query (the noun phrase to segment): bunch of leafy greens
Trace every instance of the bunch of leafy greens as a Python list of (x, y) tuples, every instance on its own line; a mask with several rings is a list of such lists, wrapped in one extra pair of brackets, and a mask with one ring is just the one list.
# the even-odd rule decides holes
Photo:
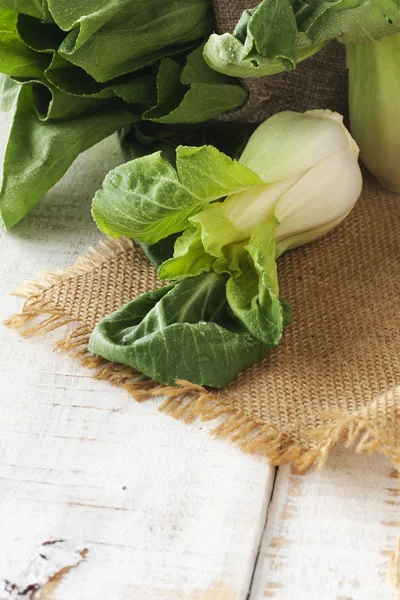
[[(4, 159), (0, 204), (1, 222), (7, 230), (15, 225), (62, 176), (80, 153), (121, 128), (146, 122), (155, 123), (158, 132), (167, 126), (201, 123), (241, 105), (248, 95), (239, 83), (210, 69), (202, 57), (204, 39), (211, 33), (213, 27), (210, 0), (82, 0), (78, 2), (67, 0), (0, 0), (0, 25), (2, 32), (0, 43), (0, 108), (14, 112)], [(159, 132), (153, 139), (163, 137)]]
[(257, 7), (245, 10), (232, 34), (228, 33), (211, 35), (204, 49), (204, 56), (207, 62), (213, 69), (228, 75), (244, 77), (258, 77), (277, 73), (295, 68), (297, 64), (315, 54), (330, 41), (335, 39), (347, 45), (363, 43), (381, 39), (385, 36), (400, 32), (400, 3), (396, 0), (305, 0), (263, 0)]
[(204, 49), (205, 59), (212, 68), (224, 74), (243, 77), (258, 77), (294, 69), (298, 63), (316, 53), (330, 41), (335, 39), (346, 45), (349, 74), (349, 100), (351, 131), (360, 147), (360, 156), (368, 168), (385, 185), (393, 190), (400, 191), (400, 53), (400, 0), (263, 0), (257, 7), (245, 11), (232, 34), (211, 35)]
[(151, 261), (157, 265), (160, 279), (174, 281), (170, 285), (135, 299), (101, 322), (92, 333), (89, 349), (110, 360), (127, 364), (162, 383), (172, 383), (177, 379), (185, 379), (195, 383), (217, 387), (227, 385), (235, 375), (279, 343), (285, 326), (290, 320), (290, 307), (280, 298), (276, 260), (287, 249), (301, 245), (322, 236), (342, 221), (352, 208), (360, 193), (362, 181), (357, 161), (358, 149), (342, 122), (340, 115), (326, 111), (312, 111), (304, 114), (287, 112), (274, 115), (253, 133), (238, 162), (211, 146), (191, 147), (179, 146), (173, 154), (163, 155), (160, 151), (137, 158), (111, 171), (93, 200), (92, 214), (100, 229), (112, 237), (124, 236), (139, 239)]

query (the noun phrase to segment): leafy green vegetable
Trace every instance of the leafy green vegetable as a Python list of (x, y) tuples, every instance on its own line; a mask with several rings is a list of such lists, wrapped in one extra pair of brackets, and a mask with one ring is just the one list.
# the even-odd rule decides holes
[(234, 80), (223, 76), (208, 67), (202, 55), (203, 46), (201, 46), (188, 55), (186, 64), (182, 69), (179, 63), (169, 58), (165, 58), (161, 62), (157, 78), (158, 100), (156, 105), (145, 112), (144, 118), (160, 123), (174, 124), (181, 123), (199, 123), (215, 117), (221, 113), (240, 106), (247, 98), (247, 91), (240, 85), (234, 84)]
[(65, 37), (65, 33), (58, 28), (54, 23), (47, 23), (32, 17), (24, 14), (18, 15), (17, 26), (18, 33), (22, 41), (33, 51), (51, 54), (55, 52)]
[(150, 245), (143, 242), (137, 241), (137, 243), (142, 249), (146, 256), (149, 260), (154, 266), (159, 267), (164, 261), (168, 259), (173, 255), (174, 249), (174, 245), (177, 239), (178, 234), (173, 234), (159, 241), (158, 243)]
[(245, 11), (232, 34), (211, 35), (204, 49), (204, 56), (208, 64), (217, 71), (228, 75), (244, 77), (260, 77), (295, 68), (298, 63), (316, 53), (330, 40), (337, 39), (346, 44), (362, 43), (373, 40), (379, 40), (400, 30), (400, 4), (394, 0), (316, 0), (312, 2), (299, 2), (299, 0), (263, 0), (256, 8)]
[(44, 6), (45, 0), (0, 0), (0, 8), (5, 8), (15, 12), (33, 16), (39, 19), (44, 19), (46, 12)]
[(59, 53), (72, 63), (82, 67), (98, 81), (104, 82), (123, 74), (131, 72), (153, 63), (163, 57), (176, 53), (177, 46), (186, 46), (207, 35), (212, 27), (211, 7), (209, 0), (127, 0), (115, 0), (98, 3), (91, 0), (81, 1), (72, 10), (66, 0), (49, 0), (49, 8), (59, 28), (70, 32), (59, 47)]
[[(337, 225), (351, 210), (361, 191), (361, 174), (357, 163), (358, 149), (342, 122), (342, 116), (328, 111), (315, 110), (302, 114), (286, 112), (272, 117), (254, 131), (238, 163), (210, 146), (177, 148), (175, 159), (169, 162), (162, 157), (160, 152), (131, 161), (111, 172), (93, 201), (93, 216), (102, 230), (113, 235), (130, 235), (144, 242), (168, 241), (161, 265), (160, 254), (155, 259), (160, 279), (175, 280), (165, 291), (140, 297), (98, 325), (91, 339), (90, 350), (110, 360), (131, 365), (159, 381), (170, 383), (175, 379), (183, 378), (195, 383), (219, 387), (228, 383), (243, 367), (237, 355), (237, 338), (232, 337), (232, 327), (219, 331), (220, 345), (216, 346), (215, 323), (220, 324), (213, 303), (218, 301), (224, 315), (228, 314), (243, 343), (243, 362), (247, 364), (279, 343), (285, 326), (291, 318), (289, 305), (279, 296), (276, 258), (286, 250), (316, 239)], [(183, 231), (175, 240), (173, 256), (167, 256), (171, 251), (171, 235)], [(232, 355), (235, 362), (226, 365), (226, 357)], [(202, 299), (202, 311), (198, 311), (197, 300)], [(137, 306), (144, 307), (143, 313), (136, 314)], [(151, 298), (151, 306), (140, 303)], [(190, 313), (190, 328), (185, 322)], [(205, 309), (210, 301), (211, 314)], [(195, 309), (188, 313), (188, 304)]]
[(227, 303), (225, 294), (226, 276), (211, 272), (206, 274), (186, 279), (140, 296), (112, 314), (97, 325), (90, 339), (89, 350), (110, 360), (129, 365), (157, 381), (173, 385), (176, 379), (183, 379), (218, 388), (226, 386), (238, 372), (246, 368), (270, 350), (271, 346), (264, 344), (249, 334), (240, 322), (232, 314)]
[(17, 223), (63, 175), (79, 154), (120, 128), (133, 122), (137, 118), (125, 105), (104, 110), (94, 111), (88, 115), (69, 120), (43, 123), (38, 119), (33, 104), (31, 86), (21, 86), (15, 108), (10, 136), (6, 149), (4, 160), (2, 185), (0, 193), (0, 213), (3, 226), (8, 229)]
[(208, 203), (225, 195), (263, 184), (261, 179), (242, 165), (219, 152), (211, 146), (201, 147), (178, 147), (176, 154), (176, 169), (162, 157), (160, 151), (124, 164), (111, 171), (104, 181), (103, 189), (97, 192), (93, 202), (92, 213), (95, 220), (102, 231), (113, 237), (124, 236), (137, 238), (144, 242), (152, 244), (169, 235), (182, 231), (188, 227), (188, 219), (203, 209)]
[(49, 62), (48, 57), (43, 54), (36, 53), (26, 46), (21, 39), (17, 30), (17, 14), (0, 7), (0, 28), (1, 32), (0, 39), (0, 72), (10, 76), (21, 77), (40, 77), (43, 73)]
[[(12, 81), (2, 78), (0, 88), (4, 95), (0, 102), (8, 111), (16, 100), (19, 84), (31, 88), (22, 95), (30, 98), (29, 123), (20, 139), (22, 128), (17, 125), (22, 118), (26, 125), (28, 110), (28, 100), (18, 104), (9, 139), (4, 167), (4, 182), (13, 181), (18, 176), (20, 183), (12, 201), (12, 219), (8, 214), (10, 209), (9, 189), (4, 187), (0, 200), (4, 223), (10, 228), (38, 201), (37, 192), (48, 190), (65, 171), (66, 167), (79, 152), (121, 127), (147, 121), (154, 122), (150, 139), (142, 131), (142, 126), (135, 130), (135, 146), (140, 154), (155, 150), (167, 151), (169, 131), (164, 133), (164, 126), (177, 126), (171, 148), (177, 147), (178, 128), (183, 125), (201, 123), (239, 106), (246, 100), (247, 93), (241, 84), (210, 69), (202, 57), (204, 39), (212, 30), (211, 0), (86, 0), (71, 3), (64, 0), (0, 0), (0, 17), (2, 33), (0, 37), (0, 74), (11, 76)], [(101, 125), (95, 135), (88, 132), (91, 122), (104, 119), (108, 111), (110, 126)], [(62, 148), (66, 134), (72, 144), (63, 160), (57, 148)], [(23, 187), (28, 182), (36, 190), (30, 202), (26, 201)], [(209, 126), (203, 133), (202, 141), (215, 140), (214, 133)], [(45, 152), (47, 161), (57, 166), (50, 170), (39, 168)], [(44, 149), (40, 153), (38, 137), (43, 141)], [(33, 177), (41, 177), (36, 183)], [(71, 141), (72, 131), (75, 142)]]
[(246, 143), (251, 131), (250, 125), (245, 123), (235, 123), (234, 128), (230, 122), (216, 121), (195, 125), (188, 126), (184, 124), (168, 125), (160, 127), (157, 123), (143, 122), (121, 131), (120, 136), (121, 147), (125, 160), (127, 161), (161, 150), (163, 157), (171, 162), (175, 161), (175, 149), (180, 145), (198, 146), (211, 145), (217, 148), (224, 153), (234, 158), (238, 158)]

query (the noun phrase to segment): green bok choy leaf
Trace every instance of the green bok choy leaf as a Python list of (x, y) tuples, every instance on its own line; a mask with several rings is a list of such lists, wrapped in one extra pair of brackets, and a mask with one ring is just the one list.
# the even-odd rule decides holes
[[(152, 244), (182, 232), (175, 242), (173, 256), (163, 261), (158, 270), (159, 278), (176, 282), (151, 296), (152, 304), (140, 317), (135, 311), (137, 299), (98, 325), (91, 339), (90, 350), (110, 360), (128, 364), (160, 381), (170, 383), (175, 377), (217, 387), (225, 385), (244, 367), (279, 343), (285, 326), (290, 321), (290, 310), (287, 303), (280, 298), (276, 259), (285, 251), (318, 238), (340, 223), (353, 207), (361, 191), (362, 180), (357, 160), (359, 150), (337, 114), (318, 110), (303, 114), (288, 112), (273, 116), (254, 132), (237, 162), (210, 146), (177, 148), (174, 165), (157, 153), (136, 159), (114, 169), (106, 178), (102, 190), (98, 191), (93, 201), (92, 214), (101, 230), (113, 236), (125, 235)], [(242, 356), (238, 357), (233, 332), (239, 332), (243, 341)], [(221, 314), (218, 307), (223, 307), (224, 322), (218, 320)], [(170, 370), (165, 366), (171, 353)], [(224, 353), (233, 358), (230, 366)]]
[(324, 0), (309, 1), (289, 0), (263, 0), (256, 8), (245, 10), (233, 33), (211, 34), (204, 50), (205, 59), (212, 68), (228, 75), (243, 77), (260, 77), (296, 68), (297, 64), (313, 55), (331, 40), (336, 39), (345, 44), (356, 44), (381, 39), (400, 30), (400, 4), (394, 0), (335, 0), (328, 2)]
[(153, 146), (162, 149), (162, 131), (166, 126), (202, 123), (243, 104), (248, 93), (240, 83), (213, 70), (206, 64), (202, 54), (205, 38), (212, 32), (213, 22), (210, 0), (120, 0), (94, 2), (89, 0), (72, 3), (68, 0), (0, 0), (0, 19), (2, 34), (0, 45), (1, 102), (3, 109), (12, 110), (12, 120), (3, 168), (3, 185), (0, 192), (0, 222), (8, 229), (16, 224), (61, 177), (79, 153), (121, 128), (146, 123), (157, 125), (157, 131), (153, 138)]

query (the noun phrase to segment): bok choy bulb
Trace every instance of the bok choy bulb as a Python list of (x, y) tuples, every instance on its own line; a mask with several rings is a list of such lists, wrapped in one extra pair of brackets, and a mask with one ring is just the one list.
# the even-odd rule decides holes
[(253, 133), (239, 161), (235, 161), (211, 146), (177, 148), (173, 165), (158, 152), (120, 165), (109, 174), (94, 198), (92, 212), (99, 227), (108, 235), (133, 237), (148, 244), (156, 244), (171, 235), (180, 233), (175, 242), (173, 256), (167, 255), (158, 270), (159, 278), (174, 282), (155, 292), (137, 298), (98, 325), (91, 337), (90, 350), (108, 359), (127, 364), (159, 381), (170, 383), (176, 378), (217, 387), (225, 385), (242, 369), (277, 345), (291, 317), (289, 305), (280, 297), (276, 258), (286, 250), (314, 240), (340, 223), (353, 207), (361, 191), (362, 180), (357, 160), (358, 148), (343, 124), (340, 115), (327, 111), (314, 110), (304, 114), (286, 112), (273, 116)]
[(212, 237), (213, 223), (224, 221), (224, 232), (217, 237), (224, 244), (250, 238), (253, 230), (258, 224), (276, 219), (278, 223), (274, 233), (277, 243), (277, 257), (286, 250), (312, 241), (322, 236), (341, 222), (353, 207), (361, 192), (362, 179), (358, 161), (358, 147), (343, 124), (342, 116), (330, 111), (314, 110), (304, 113), (282, 112), (265, 121), (252, 135), (240, 159), (241, 163), (256, 173), (265, 184), (230, 196), (220, 204), (211, 205), (209, 209), (193, 217), (191, 221), (202, 230), (203, 241), (210, 254), (221, 251), (221, 243)]
[(371, 172), (386, 186), (400, 193), (400, 45), (400, 34), (398, 33), (375, 42), (371, 41), (367, 43), (348, 45), (347, 50), (349, 73), (349, 101), (351, 130), (360, 147), (361, 158)]

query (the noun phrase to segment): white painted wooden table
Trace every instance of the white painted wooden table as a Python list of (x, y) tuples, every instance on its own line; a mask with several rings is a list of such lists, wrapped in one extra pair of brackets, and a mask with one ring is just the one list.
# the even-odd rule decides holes
[[(107, 600), (259, 600), (271, 597), (280, 600), (389, 600), (397, 597), (387, 578), (388, 555), (395, 545), (400, 523), (400, 496), (392, 466), (382, 456), (356, 456), (351, 451), (336, 450), (322, 473), (292, 474), (289, 466), (274, 470), (261, 457), (247, 456), (229, 443), (212, 439), (206, 432), (211, 426), (199, 423), (188, 426), (157, 412), (157, 402), (135, 403), (126, 392), (91, 378), (90, 373), (74, 360), (52, 351), (52, 337), (26, 340), (3, 326), (0, 330), (0, 599)], [(2, 320), (19, 309), (22, 301), (7, 294), (38, 271), (66, 267), (100, 237), (90, 217), (90, 199), (106, 171), (120, 161), (116, 140), (109, 140), (80, 158), (67, 176), (20, 225), (7, 234), (0, 233), (0, 303)], [(46, 583), (56, 573), (69, 565), (56, 578)]]

